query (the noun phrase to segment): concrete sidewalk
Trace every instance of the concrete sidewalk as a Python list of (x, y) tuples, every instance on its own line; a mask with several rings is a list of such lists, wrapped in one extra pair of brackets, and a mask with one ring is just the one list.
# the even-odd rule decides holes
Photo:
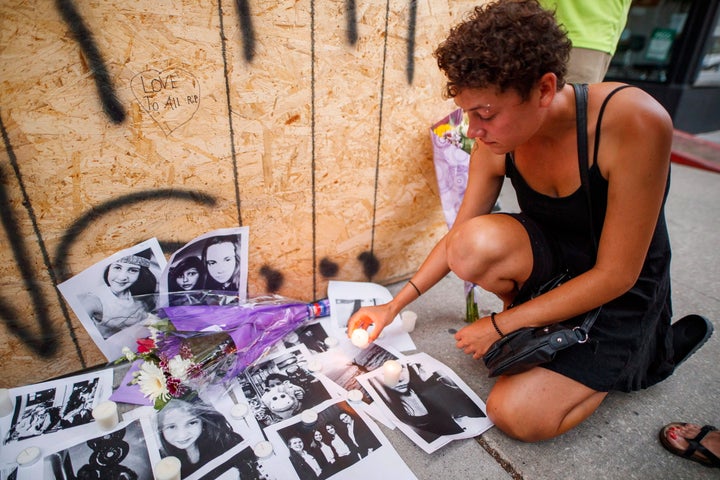
[[(675, 421), (685, 421), (720, 426), (720, 371), (717, 367), (720, 349), (720, 258), (717, 254), (720, 211), (720, 175), (695, 168), (673, 164), (671, 187), (666, 209), (673, 250), (673, 296), (675, 320), (691, 312), (704, 315), (714, 323), (717, 333), (667, 380), (646, 390), (628, 394), (611, 393), (593, 416), (575, 429), (556, 439), (535, 444), (526, 444), (511, 439), (494, 427), (476, 439), (453, 442), (430, 456), (398, 432), (381, 427), (419, 479), (515, 479), (538, 480), (576, 479), (715, 479), (720, 477), (720, 472), (670, 454), (660, 444), (657, 438), (658, 431), (664, 424)], [(407, 308), (418, 313), (418, 325), (412, 336), (419, 349), (449, 366), (484, 400), (495, 381), (488, 378), (484, 365), (456, 349), (453, 332), (464, 326), (465, 307), (462, 282), (452, 274)], [(506, 184), (500, 199), (504, 211), (517, 209), (512, 188)], [(499, 301), (486, 293), (480, 301), (481, 315), (500, 308)], [(389, 286), (394, 294), (403, 284)]]

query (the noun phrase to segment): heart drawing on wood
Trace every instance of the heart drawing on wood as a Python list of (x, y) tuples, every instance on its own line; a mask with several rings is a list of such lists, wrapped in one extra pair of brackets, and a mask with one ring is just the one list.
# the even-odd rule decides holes
[(131, 80), (131, 91), (140, 105), (163, 130), (167, 136), (176, 129), (190, 120), (198, 109), (200, 100), (200, 86), (198, 80), (190, 73), (182, 69), (173, 67), (162, 71), (151, 69), (136, 74)]

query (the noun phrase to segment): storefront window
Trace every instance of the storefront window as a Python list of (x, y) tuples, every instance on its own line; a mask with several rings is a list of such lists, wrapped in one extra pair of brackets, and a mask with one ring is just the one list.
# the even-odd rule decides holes
[(667, 81), (672, 51), (676, 41), (683, 31), (692, 0), (634, 0), (628, 16), (628, 20), (606, 76), (620, 79), (650, 81), (663, 83)]
[(696, 80), (693, 86), (720, 86), (720, 10), (716, 16), (712, 35), (707, 44), (707, 48), (703, 56), (701, 67)]

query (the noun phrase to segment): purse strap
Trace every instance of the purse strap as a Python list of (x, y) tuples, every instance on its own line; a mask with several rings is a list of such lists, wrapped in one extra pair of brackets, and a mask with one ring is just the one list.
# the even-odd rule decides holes
[[(581, 181), (581, 186), (585, 193), (589, 214), (590, 232), (596, 255), (597, 256), (598, 244), (595, 232), (593, 216), (592, 199), (590, 190), (589, 173), (588, 143), (587, 128), (587, 108), (588, 88), (587, 84), (578, 84), (572, 83), (575, 92), (576, 112), (576, 123), (579, 166)], [(578, 328), (584, 336), (581, 343), (587, 340), (589, 331), (597, 318), (602, 307), (601, 305), (587, 314), (582, 324)]]

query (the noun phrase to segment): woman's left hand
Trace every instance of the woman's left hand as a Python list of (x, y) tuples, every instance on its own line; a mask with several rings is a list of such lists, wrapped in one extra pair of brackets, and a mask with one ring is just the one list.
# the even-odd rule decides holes
[(482, 317), (459, 331), (454, 335), (457, 341), (456, 346), (467, 354), (472, 355), (474, 359), (480, 359), (487, 351), (499, 338), (498, 334), (493, 327), (489, 317)]

